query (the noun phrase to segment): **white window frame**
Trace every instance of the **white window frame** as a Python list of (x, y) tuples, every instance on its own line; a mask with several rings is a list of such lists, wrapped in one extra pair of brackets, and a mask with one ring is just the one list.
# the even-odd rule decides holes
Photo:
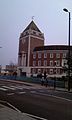
[(63, 58), (66, 58), (66, 53), (63, 53)]
[(53, 66), (53, 60), (50, 61), (50, 66)]
[(50, 69), (49, 72), (49, 74), (53, 74), (53, 69)]
[(34, 51), (33, 55), (33, 59), (36, 59), (36, 53)]
[(44, 60), (44, 66), (47, 66), (47, 60)]
[(42, 56), (41, 52), (38, 52), (38, 58), (41, 58), (41, 54)]
[(36, 61), (33, 61), (33, 66), (36, 66)]
[(56, 58), (60, 58), (60, 53), (56, 53)]
[(36, 69), (34, 67), (32, 70), (33, 75), (34, 74), (36, 73)]
[(38, 60), (38, 66), (41, 66), (41, 60)]
[(53, 62), (57, 64), (54, 64), (54, 66), (60, 66), (60, 60), (55, 61)]
[(44, 52), (44, 58), (47, 58), (47, 54), (48, 53)]
[(53, 58), (53, 53), (50, 53), (50, 58)]

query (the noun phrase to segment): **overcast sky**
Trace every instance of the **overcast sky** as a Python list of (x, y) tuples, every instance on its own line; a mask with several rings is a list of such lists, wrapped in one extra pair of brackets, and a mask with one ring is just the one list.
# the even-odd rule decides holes
[[(72, 0), (0, 0), (0, 46), (3, 48), (0, 48), (0, 64), (4, 66), (4, 65), (9, 64), (12, 60), (12, 62), (17, 63), (18, 56), (18, 52), (19, 38), (20, 34), (26, 27), (31, 21), (32, 20), (32, 16), (35, 16), (34, 19), (35, 22), (40, 29), (44, 34), (45, 38), (45, 45), (64, 44), (68, 44), (68, 13), (65, 13), (63, 10), (63, 8), (67, 8), (72, 14)], [(71, 44), (72, 42), (72, 25), (71, 26)], [(72, 23), (72, 19), (71, 22)]]

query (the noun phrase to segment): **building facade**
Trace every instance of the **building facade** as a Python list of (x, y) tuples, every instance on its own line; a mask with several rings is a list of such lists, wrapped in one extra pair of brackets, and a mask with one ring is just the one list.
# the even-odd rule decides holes
[[(63, 69), (64, 66), (68, 67), (67, 66), (67, 61), (66, 57), (68, 53), (68, 46), (66, 45), (51, 45), (45, 46), (44, 43), (44, 35), (39, 29), (34, 22), (35, 21), (31, 21), (31, 22), (21, 34), (19, 40), (19, 44), (18, 61), (18, 75), (26, 75), (28, 76), (33, 75), (37, 75), (38, 73), (39, 72), (44, 73), (44, 71), (46, 71), (49, 77), (61, 77), (66, 75), (66, 74)], [(72, 50), (72, 45), (71, 48)]]

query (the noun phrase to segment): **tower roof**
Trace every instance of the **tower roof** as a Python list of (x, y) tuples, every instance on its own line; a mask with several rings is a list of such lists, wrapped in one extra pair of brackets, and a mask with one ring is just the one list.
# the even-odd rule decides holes
[(24, 32), (30, 29), (33, 30), (40, 32), (41, 32), (37, 26), (34, 22), (33, 20), (32, 20), (29, 25), (28, 25), (24, 31)]

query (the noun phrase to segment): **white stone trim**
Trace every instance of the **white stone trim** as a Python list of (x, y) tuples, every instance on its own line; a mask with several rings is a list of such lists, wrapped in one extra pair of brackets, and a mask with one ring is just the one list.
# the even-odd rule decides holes
[(44, 69), (48, 68), (52, 69), (53, 68), (60, 68), (61, 69), (63, 67), (59, 66), (33, 66), (35, 67), (31, 66), (33, 67), (30, 66), (30, 68), (46, 68)]
[(29, 67), (30, 55), (30, 38), (31, 36), (29, 34), (28, 46), (28, 61), (27, 66)]
[(41, 40), (44, 40), (44, 38), (42, 38), (32, 35), (28, 35), (19, 39), (20, 40), (21, 40), (30, 36)]

